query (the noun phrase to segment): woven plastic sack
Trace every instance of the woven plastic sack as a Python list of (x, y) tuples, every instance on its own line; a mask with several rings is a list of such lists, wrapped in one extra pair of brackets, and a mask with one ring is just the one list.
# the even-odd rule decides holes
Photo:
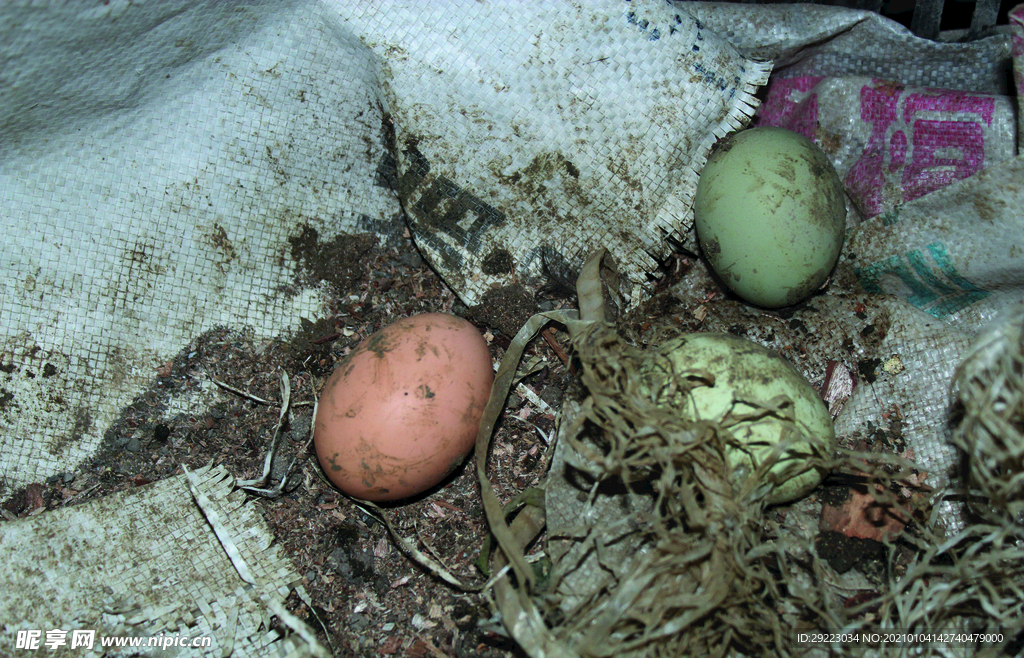
[[(770, 65), (745, 58), (681, 10), (663, 2), (455, 2), (123, 3), (4, 7), (8, 36), (1, 47), (11, 84), (4, 87), (0, 187), (7, 238), (0, 258), (7, 283), (0, 304), (0, 472), (12, 488), (72, 469), (96, 449), (119, 411), (151, 382), (153, 370), (203, 332), (220, 325), (247, 326), (259, 340), (285, 336), (304, 318), (315, 320), (327, 312), (326, 273), (306, 270), (310, 250), (337, 248), (348, 234), (367, 232), (398, 241), (408, 229), (427, 259), (466, 303), (474, 303), (492, 285), (542, 281), (542, 269), (570, 270), (597, 244), (616, 249), (638, 301), (649, 272), (669, 249), (665, 236), (683, 234), (698, 170), (715, 139), (745, 123)], [(216, 392), (204, 388), (177, 402), (183, 412), (210, 404)]]
[[(946, 388), (961, 354), (980, 324), (1021, 295), (1019, 259), (1005, 233), (1019, 235), (1020, 179), (1012, 106), (1000, 74), (1012, 57), (1010, 34), (964, 44), (923, 41), (868, 12), (795, 6), (764, 8), (657, 2), (535, 3), (175, 2), (54, 4), (3, 7), (5, 78), (0, 106), (0, 195), (7, 239), (0, 253), (5, 285), (0, 301), (0, 473), (9, 489), (72, 469), (97, 449), (116, 415), (152, 382), (155, 368), (214, 325), (248, 326), (259, 340), (287, 335), (301, 320), (323, 315), (328, 294), (295, 245), (326, 247), (364, 230), (397, 241), (407, 228), (430, 261), (464, 300), (471, 303), (493, 284), (539, 284), (544, 268), (572, 271), (592, 245), (608, 247), (623, 266), (626, 299), (635, 306), (647, 297), (646, 276), (672, 236), (695, 248), (686, 223), (694, 178), (715, 138), (744, 124), (773, 59), (775, 67), (760, 120), (810, 134), (834, 160), (850, 191), (851, 229), (833, 292), (791, 317), (768, 316), (732, 300), (706, 299), (706, 281), (695, 274), (678, 289), (689, 319), (702, 318), (703, 328), (743, 326), (751, 336), (791, 354), (810, 379), (819, 384), (832, 360), (859, 376), (836, 427), (847, 436), (889, 422), (898, 407), (907, 441), (941, 488), (953, 459), (945, 424)], [(174, 399), (181, 414), (210, 405), (214, 392), (204, 387)], [(1012, 13), (1017, 99), (1021, 90), (1021, 11)]]
[[(1015, 585), (1001, 585), (1024, 567), (1018, 547), (1019, 461), (1016, 420), (1020, 414), (1019, 318), (993, 328), (968, 352), (973, 336), (1001, 310), (1020, 301), (1024, 287), (1020, 246), (1022, 161), (1018, 158), (1015, 101), (1002, 83), (1011, 55), (1009, 34), (972, 44), (928, 43), (869, 13), (810, 7), (742, 7), (695, 2), (687, 8), (744, 52), (778, 58), (756, 121), (802, 132), (828, 153), (847, 186), (850, 210), (848, 239), (828, 291), (795, 308), (768, 313), (727, 297), (702, 267), (695, 266), (680, 283), (623, 323), (636, 344), (656, 346), (672, 334), (690, 329), (738, 333), (786, 354), (823, 393), (836, 419), (837, 434), (849, 444), (859, 440), (912, 460), (919, 469), (909, 481), (926, 484), (933, 495), (921, 561), (877, 596), (889, 610), (878, 618), (924, 632), (952, 626), (1005, 631), (1009, 638), (1020, 629)], [(664, 556), (649, 497), (610, 487), (596, 497), (578, 473), (596, 470), (586, 457), (600, 446), (569, 443), (604, 392), (563, 409), (562, 432), (546, 490), (547, 550), (560, 581), (536, 597), (538, 607), (553, 606), (566, 622), (552, 631), (558, 641), (587, 655), (602, 655), (600, 622), (637, 655), (662, 650), (642, 611), (632, 624), (630, 610), (652, 608), (634, 582), (652, 569), (650, 555)], [(786, 582), (790, 594), (772, 608), (782, 614), (800, 598), (805, 606), (789, 623), (820, 615), (819, 622), (860, 624), (876, 615), (855, 613), (859, 603), (850, 592), (872, 592), (880, 586), (854, 571), (843, 574), (816, 563), (814, 578)], [(733, 632), (742, 647), (753, 640), (742, 633), (765, 633), (764, 647), (774, 655), (798, 655), (792, 631), (755, 623), (761, 613), (755, 600), (748, 608), (749, 619), (721, 604), (722, 634)], [(787, 506), (777, 545), (765, 544), (764, 553), (814, 543), (821, 502)], [(981, 648), (924, 640), (887, 649), (852, 642), (832, 644), (838, 655), (972, 655)], [(685, 589), (666, 628), (729, 643), (700, 622), (685, 619)], [(968, 525), (965, 507), (941, 501), (948, 494), (993, 501), (979, 510), (998, 525)], [(950, 397), (951, 381), (964, 354), (970, 355), (960, 370), (959, 396)], [(969, 483), (957, 477), (961, 458), (973, 464)], [(680, 554), (677, 569), (706, 556)], [(1020, 57), (1021, 33), (1016, 31), (1012, 55)], [(707, 583), (707, 593), (718, 592), (725, 583)], [(1014, 60), (1015, 80), (1020, 81), (1021, 61)], [(1018, 31), (1023, 10), (1011, 13)]]
[[(742, 325), (748, 336), (790, 355), (814, 384), (824, 385), (826, 371), (839, 365), (856, 383), (835, 423), (839, 436), (871, 437), (879, 428), (891, 429), (895, 420), (912, 456), (923, 465), (930, 485), (942, 490), (955, 474), (956, 458), (945, 414), (949, 381), (973, 335), (1005, 306), (1024, 299), (1024, 256), (1013, 236), (1021, 234), (1022, 163), (1019, 157), (1020, 8), (1011, 12), (1012, 30), (975, 42), (934, 42), (916, 37), (903, 27), (869, 12), (824, 7), (788, 6), (743, 7), (718, 3), (692, 3), (686, 8), (748, 55), (774, 57), (776, 63), (755, 123), (784, 127), (810, 137), (831, 158), (848, 193), (848, 234), (830, 292), (786, 314), (785, 319), (721, 297), (705, 304), (701, 277), (690, 277), (677, 296), (683, 301), (675, 316), (705, 316), (704, 330), (725, 330)], [(947, 510), (951, 531), (962, 527), (962, 516), (950, 506)], [(1013, 68), (1017, 89), (1007, 88), (1006, 68)]]

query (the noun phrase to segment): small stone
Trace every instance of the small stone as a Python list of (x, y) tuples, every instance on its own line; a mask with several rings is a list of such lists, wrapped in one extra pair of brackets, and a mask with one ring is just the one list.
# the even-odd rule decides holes
[(310, 429), (311, 413), (301, 413), (294, 416), (291, 423), (290, 432), (292, 440), (297, 441), (304, 441), (309, 437)]
[(283, 455), (279, 453), (273, 461), (271, 468), (271, 479), (276, 480), (280, 480), (284, 477), (291, 462), (291, 457)]

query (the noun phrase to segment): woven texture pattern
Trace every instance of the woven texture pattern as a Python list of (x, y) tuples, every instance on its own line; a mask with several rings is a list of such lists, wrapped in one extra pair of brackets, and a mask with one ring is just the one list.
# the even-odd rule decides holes
[(260, 630), (268, 599), (282, 601), (299, 578), (271, 541), (271, 534), (253, 506), (244, 506), (245, 494), (233, 490), (233, 481), (223, 468), (194, 472), (196, 486), (227, 530), (226, 537), (256, 584), (244, 583), (201, 509), (195, 503), (184, 475), (96, 500), (88, 504), (0, 525), (0, 545), (7, 564), (0, 589), (0, 618), (18, 621), (0, 634), (0, 653), (16, 656), (17, 629), (66, 630), (69, 646), (73, 630), (96, 630), (93, 655), (101, 655), (100, 638), (110, 636), (213, 638), (212, 646), (205, 651), (189, 648), (189, 656), (220, 656), (224, 647), (233, 645), (237, 656), (313, 655), (292, 641), (279, 643), (279, 635)]

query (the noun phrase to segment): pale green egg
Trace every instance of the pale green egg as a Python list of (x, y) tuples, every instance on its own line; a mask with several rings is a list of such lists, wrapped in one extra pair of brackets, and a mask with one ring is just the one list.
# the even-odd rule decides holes
[[(835, 447), (835, 432), (829, 411), (815, 390), (789, 362), (777, 353), (749, 340), (729, 334), (713, 333), (691, 333), (677, 337), (656, 348), (657, 358), (648, 359), (640, 375), (660, 406), (670, 406), (686, 417), (731, 425), (728, 430), (745, 449), (734, 448), (727, 451), (734, 478), (740, 485), (748, 484), (752, 490), (767, 484), (769, 490), (764, 499), (770, 504), (784, 503), (804, 496), (819, 484), (827, 473), (817, 462), (809, 462), (811, 456), (829, 460)], [(681, 393), (686, 387), (667, 385), (669, 377), (680, 383), (694, 373), (711, 374), (714, 384), (697, 386), (688, 393)], [(758, 464), (771, 467), (759, 475)], [(774, 407), (776, 411), (765, 414), (765, 408)]]
[(827, 280), (839, 256), (844, 237), (846, 210), (842, 182), (824, 153), (806, 137), (781, 128), (759, 127), (734, 133), (719, 143), (700, 175), (694, 202), (695, 224), (703, 253), (724, 284), (745, 301), (767, 308), (777, 308), (799, 303), (819, 289)]

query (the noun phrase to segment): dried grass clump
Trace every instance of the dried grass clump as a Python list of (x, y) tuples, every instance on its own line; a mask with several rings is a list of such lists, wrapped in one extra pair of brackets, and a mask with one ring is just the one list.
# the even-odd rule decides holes
[(969, 482), (975, 493), (973, 509), (982, 518), (994, 524), (1024, 523), (1024, 307), (1015, 307), (1006, 313), (1003, 320), (992, 325), (978, 337), (959, 367), (954, 378), (953, 407), (957, 416), (953, 442), (967, 455)]
[[(889, 544), (888, 581), (859, 606), (813, 549), (813, 529), (778, 527), (765, 511), (770, 482), (731, 473), (727, 448), (737, 443), (728, 430), (734, 418), (693, 418), (662, 402), (709, 383), (700, 371), (677, 373), (654, 386), (643, 378), (659, 355), (634, 348), (602, 320), (600, 296), (584, 292), (588, 268), (591, 292), (600, 293), (596, 257), (581, 274), (581, 319), (547, 316), (568, 326), (581, 368), (582, 400), (565, 402), (560, 418), (557, 446), (542, 505), (519, 513), (509, 528), (496, 500), (486, 509), (500, 549), (495, 565), (509, 564), (514, 574), (495, 583), (495, 601), (508, 631), (533, 658), (706, 656), (994, 656), (1019, 654), (1024, 640), (1024, 526), (1021, 522), (1024, 380), (1024, 311), (1009, 328), (982, 338), (957, 376), (959, 417), (955, 440), (967, 457), (971, 476), (970, 505), (976, 521), (954, 536), (946, 538), (938, 511), (945, 492), (912, 511), (895, 491), (913, 484), (916, 465), (895, 455), (841, 451), (832, 458), (814, 454), (782, 476), (807, 468), (822, 468), (862, 481), (881, 506), (900, 510), (914, 520)], [(996, 634), (985, 642), (886, 642), (886, 631), (932, 635), (952, 631)], [(545, 523), (548, 529), (545, 557), (552, 562), (547, 576), (527, 565), (522, 551)], [(857, 640), (810, 647), (797, 631), (845, 633)], [(513, 342), (524, 344), (546, 321), (538, 316)], [(498, 378), (510, 382), (515, 363), (503, 364)], [(486, 455), (486, 428), (478, 445), (478, 458)], [(765, 414), (778, 407), (765, 401)], [(481, 465), (481, 485), (488, 489)], [(766, 474), (771, 463), (757, 466)]]
[[(543, 606), (549, 618), (562, 618), (555, 635), (582, 656), (640, 656), (721, 655), (736, 649), (756, 650), (759, 655), (784, 655), (796, 639), (782, 613), (784, 598), (796, 596), (807, 610), (828, 607), (824, 590), (788, 585), (779, 573), (780, 562), (788, 559), (774, 542), (765, 540), (763, 499), (769, 489), (732, 474), (725, 447), (739, 444), (728, 431), (729, 419), (694, 419), (656, 401), (709, 383), (699, 372), (683, 373), (662, 385), (679, 387), (679, 391), (653, 391), (640, 375), (654, 354), (641, 352), (621, 339), (607, 324), (581, 324), (573, 327), (573, 345), (583, 365), (582, 381), (588, 394), (570, 428), (559, 436), (571, 446), (569, 463), (590, 481), (589, 501), (578, 530), (591, 550), (576, 551), (554, 568)], [(585, 594), (570, 591), (575, 583), (595, 580), (574, 578), (576, 570), (596, 568), (605, 575), (602, 585)], [(601, 498), (631, 496), (630, 524), (607, 514), (618, 506), (602, 504)], [(587, 559), (601, 554), (621, 556), (619, 560)], [(624, 544), (632, 547), (625, 556), (615, 546)]]

